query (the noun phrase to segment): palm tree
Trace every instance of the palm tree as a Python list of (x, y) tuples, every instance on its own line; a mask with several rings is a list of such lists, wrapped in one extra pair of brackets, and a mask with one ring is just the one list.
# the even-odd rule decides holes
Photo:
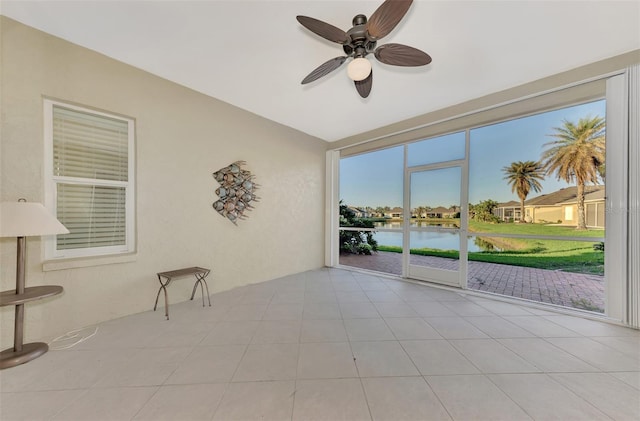
[(524, 215), (524, 203), (531, 190), (538, 192), (542, 191), (542, 186), (539, 180), (544, 180), (544, 170), (539, 162), (532, 161), (518, 162), (512, 162), (510, 166), (503, 167), (502, 171), (505, 173), (505, 178), (511, 187), (511, 191), (516, 193), (520, 199), (520, 218), (521, 222), (525, 222)]
[(568, 183), (575, 183), (577, 187), (577, 203), (578, 223), (576, 229), (581, 230), (587, 229), (586, 222), (584, 200), (586, 183), (597, 183), (605, 161), (605, 129), (606, 123), (605, 118), (588, 116), (580, 119), (577, 124), (564, 120), (562, 126), (554, 128), (555, 133), (548, 135), (556, 139), (544, 145), (551, 147), (542, 153), (543, 166), (548, 174), (555, 173), (558, 180), (563, 180)]

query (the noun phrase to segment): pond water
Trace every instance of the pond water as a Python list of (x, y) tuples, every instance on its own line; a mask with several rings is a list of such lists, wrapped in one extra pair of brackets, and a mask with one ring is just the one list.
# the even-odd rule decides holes
[[(410, 248), (429, 248), (445, 250), (459, 250), (459, 236), (457, 232), (437, 232), (415, 231), (410, 233)], [(379, 245), (394, 246), (402, 247), (403, 237), (402, 232), (388, 232), (377, 231), (374, 237), (377, 241)], [(467, 243), (468, 252), (478, 252), (494, 250), (499, 250), (490, 243), (483, 239), (475, 237), (469, 237)], [(389, 228), (402, 229), (402, 223), (398, 222), (393, 222), (391, 223), (375, 223), (376, 228)], [(411, 221), (411, 227), (428, 225)], [(443, 224), (430, 224), (432, 225), (443, 226)], [(449, 226), (458, 226), (453, 224)]]

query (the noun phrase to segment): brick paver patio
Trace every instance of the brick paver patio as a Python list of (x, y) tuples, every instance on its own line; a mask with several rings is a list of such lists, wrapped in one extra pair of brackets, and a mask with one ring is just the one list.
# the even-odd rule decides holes
[[(541, 302), (583, 309), (600, 312), (604, 312), (604, 276), (532, 268), (491, 263), (468, 261), (468, 289), (484, 291)], [(402, 253), (379, 252), (370, 256), (345, 254), (340, 256), (340, 264), (397, 275), (402, 275)], [(452, 259), (429, 256), (410, 255), (411, 263), (417, 265), (422, 265), (445, 269), (457, 269), (458, 262)]]

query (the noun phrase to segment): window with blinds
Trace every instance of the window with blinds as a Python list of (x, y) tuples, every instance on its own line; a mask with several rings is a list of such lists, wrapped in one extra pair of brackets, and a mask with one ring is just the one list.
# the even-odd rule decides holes
[(133, 205), (133, 147), (134, 131), (133, 120), (46, 100), (45, 105), (45, 117), (48, 154), (48, 205), (54, 209), (58, 219), (69, 229), (70, 234), (58, 235), (47, 256), (51, 258), (87, 256), (121, 253), (133, 251), (133, 224), (134, 220)]

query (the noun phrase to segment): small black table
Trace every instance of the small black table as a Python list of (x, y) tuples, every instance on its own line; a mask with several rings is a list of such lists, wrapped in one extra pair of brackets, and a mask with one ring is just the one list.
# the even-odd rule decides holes
[[(171, 282), (173, 278), (185, 277), (187, 276), (194, 275), (196, 279), (190, 300), (193, 300), (198, 285), (200, 285), (202, 294), (203, 308), (205, 305), (203, 283), (206, 288), (208, 301), (209, 301), (209, 306), (211, 306), (209, 291), (207, 283), (205, 279), (211, 271), (209, 269), (198, 267), (190, 267), (177, 270), (157, 273), (158, 279), (160, 283), (160, 287), (157, 294), (154, 307), (154, 311), (156, 310), (160, 292), (164, 290), (165, 302), (165, 314), (168, 321), (169, 319), (169, 309), (167, 288)], [(164, 278), (166, 281), (162, 282)]]

